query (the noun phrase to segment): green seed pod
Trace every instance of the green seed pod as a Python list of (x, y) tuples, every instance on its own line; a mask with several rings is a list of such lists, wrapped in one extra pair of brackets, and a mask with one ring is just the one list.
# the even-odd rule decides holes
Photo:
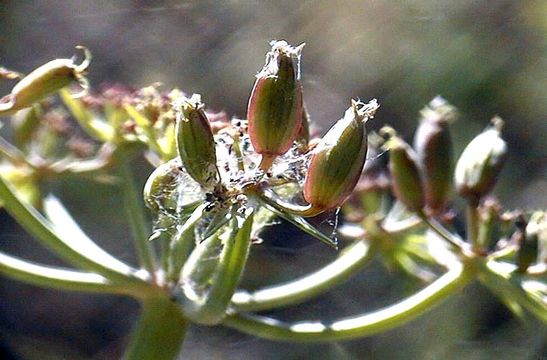
[(415, 134), (414, 143), (414, 148), (416, 152), (418, 164), (420, 168), (427, 207), (434, 214), (438, 214), (444, 209), (450, 197), (450, 193), (452, 182), (452, 146), (448, 126), (455, 118), (455, 109), (451, 106), (442, 98), (436, 97), (421, 113), (420, 124)]
[(517, 252), (516, 261), (518, 271), (522, 273), (525, 272), (530, 265), (537, 261), (539, 250), (539, 239), (541, 231), (545, 231), (547, 223), (547, 219), (544, 212), (538, 211), (533, 213), (528, 224), (522, 218), (519, 225), (517, 223), (517, 232), (520, 232), (522, 236), (517, 236), (517, 239), (519, 248)]
[(164, 210), (175, 213), (177, 209), (177, 196), (175, 189), (177, 185), (177, 178), (181, 171), (177, 168), (181, 164), (177, 161), (170, 161), (157, 167), (149, 177), (144, 187), (143, 195), (145, 204), (152, 212), (157, 213)]
[(91, 60), (91, 54), (89, 50), (82, 46), (77, 46), (77, 49), (83, 49), (85, 56), (84, 61), (78, 65), (74, 63), (74, 59), (57, 59), (49, 62), (39, 67), (26, 76), (15, 85), (10, 94), (0, 100), (0, 115), (7, 115), (24, 108), (30, 107), (35, 103), (51, 95), (75, 81), (79, 82), (83, 89), (82, 94), (86, 92), (88, 87), (87, 79), (84, 77)]
[(188, 174), (202, 186), (206, 188), (211, 188), (217, 185), (220, 181), (220, 177), (218, 169), (216, 165), (217, 161), (215, 147), (215, 143), (210, 125), (204, 111), (204, 105), (201, 101), (200, 95), (195, 94), (190, 98), (183, 98), (179, 101), (176, 101), (174, 105), (177, 116), (176, 127), (176, 136), (178, 152), (182, 162), (187, 170)]
[(455, 182), (458, 193), (473, 203), (478, 203), (479, 199), (486, 194), (491, 191), (495, 184), (499, 173), (507, 157), (507, 146), (505, 141), (501, 138), (500, 133), (504, 122), (497, 117), (492, 120), (493, 125), (474, 138), (466, 147), (460, 157), (456, 165), (455, 174)]
[(344, 117), (331, 127), (314, 150), (305, 180), (303, 193), (305, 200), (320, 212), (340, 206), (352, 192), (360, 177), (366, 159), (367, 149), (367, 139), (365, 129), (365, 122), (372, 117), (378, 106), (376, 100), (372, 100), (368, 105), (352, 100), (352, 105), (346, 111)]
[(384, 128), (382, 132), (391, 133), (391, 137), (386, 145), (389, 147), (389, 167), (391, 175), (393, 192), (397, 199), (403, 203), (408, 209), (417, 212), (421, 212), (425, 204), (425, 198), (421, 182), (418, 166), (415, 159), (415, 155), (410, 146), (395, 134), (393, 129), (389, 128)]
[(271, 51), (267, 54), (266, 63), (258, 75), (249, 99), (247, 115), (249, 126), (249, 135), (255, 151), (262, 155), (261, 170), (268, 170), (276, 156), (284, 154), (289, 150), (301, 127), (303, 102), (302, 97), (302, 85), (300, 79), (300, 56), (303, 44), (293, 49), (286, 41), (275, 41), (271, 43), (272, 47)]

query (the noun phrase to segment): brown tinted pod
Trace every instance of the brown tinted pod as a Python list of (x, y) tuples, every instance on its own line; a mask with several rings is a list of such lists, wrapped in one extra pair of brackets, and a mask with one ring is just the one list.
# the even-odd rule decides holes
[(267, 170), (276, 156), (284, 154), (289, 150), (301, 127), (303, 102), (302, 97), (302, 87), (300, 79), (300, 55), (303, 45), (294, 48), (284, 41), (274, 41), (271, 50), (267, 55), (265, 66), (258, 75), (250, 96), (248, 105), (247, 116), (249, 123), (249, 135), (255, 151), (262, 155), (261, 169)]
[(206, 188), (211, 188), (219, 183), (220, 177), (216, 163), (217, 162), (215, 144), (213, 134), (208, 120), (205, 114), (203, 105), (200, 95), (195, 94), (190, 98), (184, 97), (174, 104), (177, 115), (176, 128), (176, 139), (178, 152), (182, 162), (189, 175), (201, 185)]
[(303, 193), (305, 200), (315, 208), (323, 211), (340, 206), (350, 194), (359, 180), (365, 162), (367, 151), (367, 140), (365, 130), (365, 121), (372, 117), (378, 106), (374, 99), (372, 102), (366, 105), (360, 102), (352, 101), (352, 106), (346, 110), (344, 117), (335, 124), (326, 134), (314, 150), (305, 180)]
[(409, 145), (396, 135), (393, 134), (386, 145), (389, 147), (389, 166), (392, 182), (392, 187), (396, 198), (404, 204), (409, 210), (421, 212), (425, 204), (425, 198), (421, 183), (420, 175), (415, 155)]
[(490, 192), (494, 186), (500, 171), (507, 157), (507, 146), (505, 141), (501, 137), (501, 129), (503, 125), (503, 121), (499, 118), (495, 118), (491, 121), (493, 125), (474, 138), (467, 146), (462, 153), (456, 165), (455, 174), (455, 182), (457, 191), (461, 196), (466, 198), (475, 203), (483, 196)]
[(455, 109), (443, 99), (437, 96), (421, 113), (420, 123), (414, 137), (414, 147), (416, 154), (416, 158), (421, 171), (421, 176), (427, 207), (432, 213), (437, 214), (443, 210), (450, 197), (452, 182), (452, 146), (448, 126), (455, 118)]

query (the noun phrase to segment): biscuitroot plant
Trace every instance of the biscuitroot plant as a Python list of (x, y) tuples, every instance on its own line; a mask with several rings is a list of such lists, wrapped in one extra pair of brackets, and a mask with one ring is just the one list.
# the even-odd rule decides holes
[[(11, 92), (0, 100), (0, 112), (5, 129), (11, 115), (9, 136), (0, 137), (0, 201), (7, 212), (32, 236), (74, 268), (48, 267), (0, 252), (0, 270), (4, 275), (35, 285), (66, 290), (127, 295), (142, 301), (142, 312), (124, 355), (126, 359), (174, 359), (181, 353), (185, 332), (190, 323), (225, 326), (262, 338), (283, 341), (333, 341), (367, 336), (406, 324), (474, 281), (484, 284), (520, 318), (534, 316), (547, 323), (546, 251), (547, 218), (544, 211), (505, 211), (491, 193), (509, 150), (501, 135), (503, 120), (494, 117), (490, 126), (470, 142), (457, 160), (454, 171), (449, 129), (456, 116), (455, 109), (440, 97), (433, 100), (422, 112), (412, 148), (390, 126), (367, 135), (367, 125), (379, 107), (376, 101), (351, 100), (345, 114), (320, 138), (310, 138), (310, 120), (306, 109), (300, 71), (301, 46), (292, 47), (284, 41), (274, 41), (252, 90), (245, 119), (230, 119), (224, 114), (207, 111), (199, 95), (188, 96), (177, 89), (162, 93), (157, 86), (135, 89), (119, 85), (105, 86), (99, 93), (88, 89), (86, 74), (92, 55), (83, 47), (85, 58), (79, 65), (74, 58), (53, 60), (25, 76), (2, 67), (0, 75), (7, 80), (19, 80)], [(306, 219), (330, 211), (342, 208), (339, 231), (347, 243), (331, 263), (307, 275), (285, 283), (248, 290), (238, 288), (252, 246), (259, 246), (260, 232), (278, 216), (325, 244), (325, 253), (339, 250), (336, 238), (323, 234)], [(44, 183), (64, 177), (84, 177), (120, 188), (140, 265), (134, 267), (119, 261), (86, 236), (55, 196), (42, 193)], [(293, 322), (263, 316), (258, 313), (300, 303), (332, 289), (363, 269), (374, 258), (422, 283), (421, 290), (381, 309), (332, 320), (309, 319)], [(134, 183), (128, 161), (141, 155), (155, 168), (144, 187), (144, 199)], [(454, 225), (459, 213), (453, 202), (455, 193), (465, 202), (465, 231), (457, 231)], [(154, 220), (151, 225), (141, 203), (146, 204)], [(59, 93), (62, 104), (51, 101)]]

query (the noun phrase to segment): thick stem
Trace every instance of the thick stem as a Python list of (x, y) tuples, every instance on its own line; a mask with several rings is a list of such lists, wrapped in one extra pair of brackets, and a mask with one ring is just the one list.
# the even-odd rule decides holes
[(284, 284), (268, 287), (250, 292), (240, 290), (235, 293), (231, 301), (231, 306), (234, 310), (239, 312), (260, 311), (286, 306), (302, 302), (313, 297), (329, 290), (345, 281), (360, 270), (374, 257), (375, 249), (363, 241), (358, 241), (346, 248), (343, 252), (336, 260), (315, 272)]
[(121, 173), (124, 180), (122, 186), (124, 201), (128, 219), (130, 223), (135, 246), (139, 260), (141, 266), (149, 272), (154, 278), (157, 267), (154, 249), (152, 244), (148, 239), (151, 232), (149, 224), (147, 223), (143, 205), (138, 200), (143, 197), (137, 192), (131, 172), (128, 164), (123, 163), (121, 166)]
[(271, 318), (249, 314), (228, 316), (222, 324), (243, 332), (271, 340), (309, 342), (343, 340), (372, 335), (402, 325), (424, 313), (470, 282), (473, 272), (462, 266), (458, 266), (452, 269), (428, 286), (417, 293), (396, 304), (377, 311), (326, 323), (311, 321), (288, 323)]
[(140, 318), (131, 336), (130, 342), (123, 358), (125, 360), (171, 360), (176, 359), (180, 352), (188, 324), (179, 307), (166, 296), (160, 296), (147, 299), (143, 302), (143, 310)]

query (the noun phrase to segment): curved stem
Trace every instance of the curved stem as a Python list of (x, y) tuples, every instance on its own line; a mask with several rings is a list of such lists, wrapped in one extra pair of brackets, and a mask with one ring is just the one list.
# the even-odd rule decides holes
[(453, 248), (457, 250), (461, 253), (463, 251), (467, 249), (467, 244), (458, 237), (454, 235), (447, 230), (440, 224), (436, 220), (425, 215), (421, 214), (420, 216), (424, 222), (428, 225), (429, 228), (442, 238), (446, 240)]
[(124, 180), (122, 184), (122, 189), (125, 207), (133, 235), (134, 244), (138, 255), (140, 265), (150, 273), (154, 278), (157, 267), (154, 249), (152, 243), (148, 240), (151, 232), (150, 227), (146, 220), (143, 205), (137, 200), (143, 197), (136, 190), (132, 174), (128, 164), (122, 162), (121, 169), (121, 174)]
[(263, 203), (268, 205), (283, 213), (287, 213), (298, 216), (307, 217), (312, 217), (323, 213), (325, 209), (318, 208), (311, 204), (305, 206), (295, 205), (284, 201), (278, 198), (274, 192), (269, 189), (263, 189), (263, 191), (257, 190), (248, 191), (250, 192)]
[(64, 238), (58, 235), (52, 226), (37, 210), (21, 201), (7, 182), (0, 175), (0, 197), (4, 203), (5, 208), (26, 231), (65, 260), (78, 267), (98, 273), (111, 280), (122, 283), (134, 284), (136, 286), (147, 285), (144, 281), (136, 276), (128, 267), (114, 265), (111, 260), (111, 256), (91, 241), (84, 241)]
[(337, 242), (326, 235), (322, 233), (310, 224), (302, 217), (286, 211), (281, 208), (272, 200), (267, 197), (261, 196), (260, 194), (253, 191), (249, 191), (248, 195), (253, 196), (259, 201), (259, 203), (278, 216), (291, 223), (307, 234), (312, 236), (337, 250)]
[(0, 273), (17, 280), (41, 287), (53, 288), (63, 290), (92, 292), (101, 293), (124, 294), (138, 296), (139, 292), (122, 284), (118, 284), (112, 283), (107, 279), (102, 276), (97, 274), (57, 268), (49, 266), (41, 265), (8, 255), (0, 252)]
[(360, 270), (374, 257), (376, 248), (363, 241), (357, 241), (344, 250), (342, 254), (334, 261), (315, 272), (284, 284), (267, 287), (250, 292), (242, 290), (237, 291), (232, 298), (231, 303), (231, 307), (238, 312), (259, 311), (272, 309), (299, 303), (329, 290), (345, 281)]
[(21, 164), (25, 164), (31, 167), (34, 167), (26, 158), (24, 154), (20, 150), (14, 146), (4, 138), (0, 136), (0, 157), (4, 157), (11, 163), (15, 165)]
[(290, 323), (283, 322), (272, 318), (249, 314), (239, 315), (232, 315), (224, 319), (223, 324), (240, 331), (267, 339), (286, 341), (334, 341), (366, 336), (381, 332), (402, 325), (424, 313), (464, 286), (472, 279), (471, 272), (462, 266), (457, 266), (417, 293), (394, 305), (369, 313), (353, 317), (345, 318), (328, 323), (313, 321)]
[(165, 296), (147, 298), (143, 303), (143, 310), (140, 318), (132, 334), (130, 342), (126, 351), (123, 357), (124, 360), (146, 360), (150, 359), (159, 360), (171, 360), (176, 359), (180, 351), (188, 325), (187, 321), (184, 317), (177, 305)]

